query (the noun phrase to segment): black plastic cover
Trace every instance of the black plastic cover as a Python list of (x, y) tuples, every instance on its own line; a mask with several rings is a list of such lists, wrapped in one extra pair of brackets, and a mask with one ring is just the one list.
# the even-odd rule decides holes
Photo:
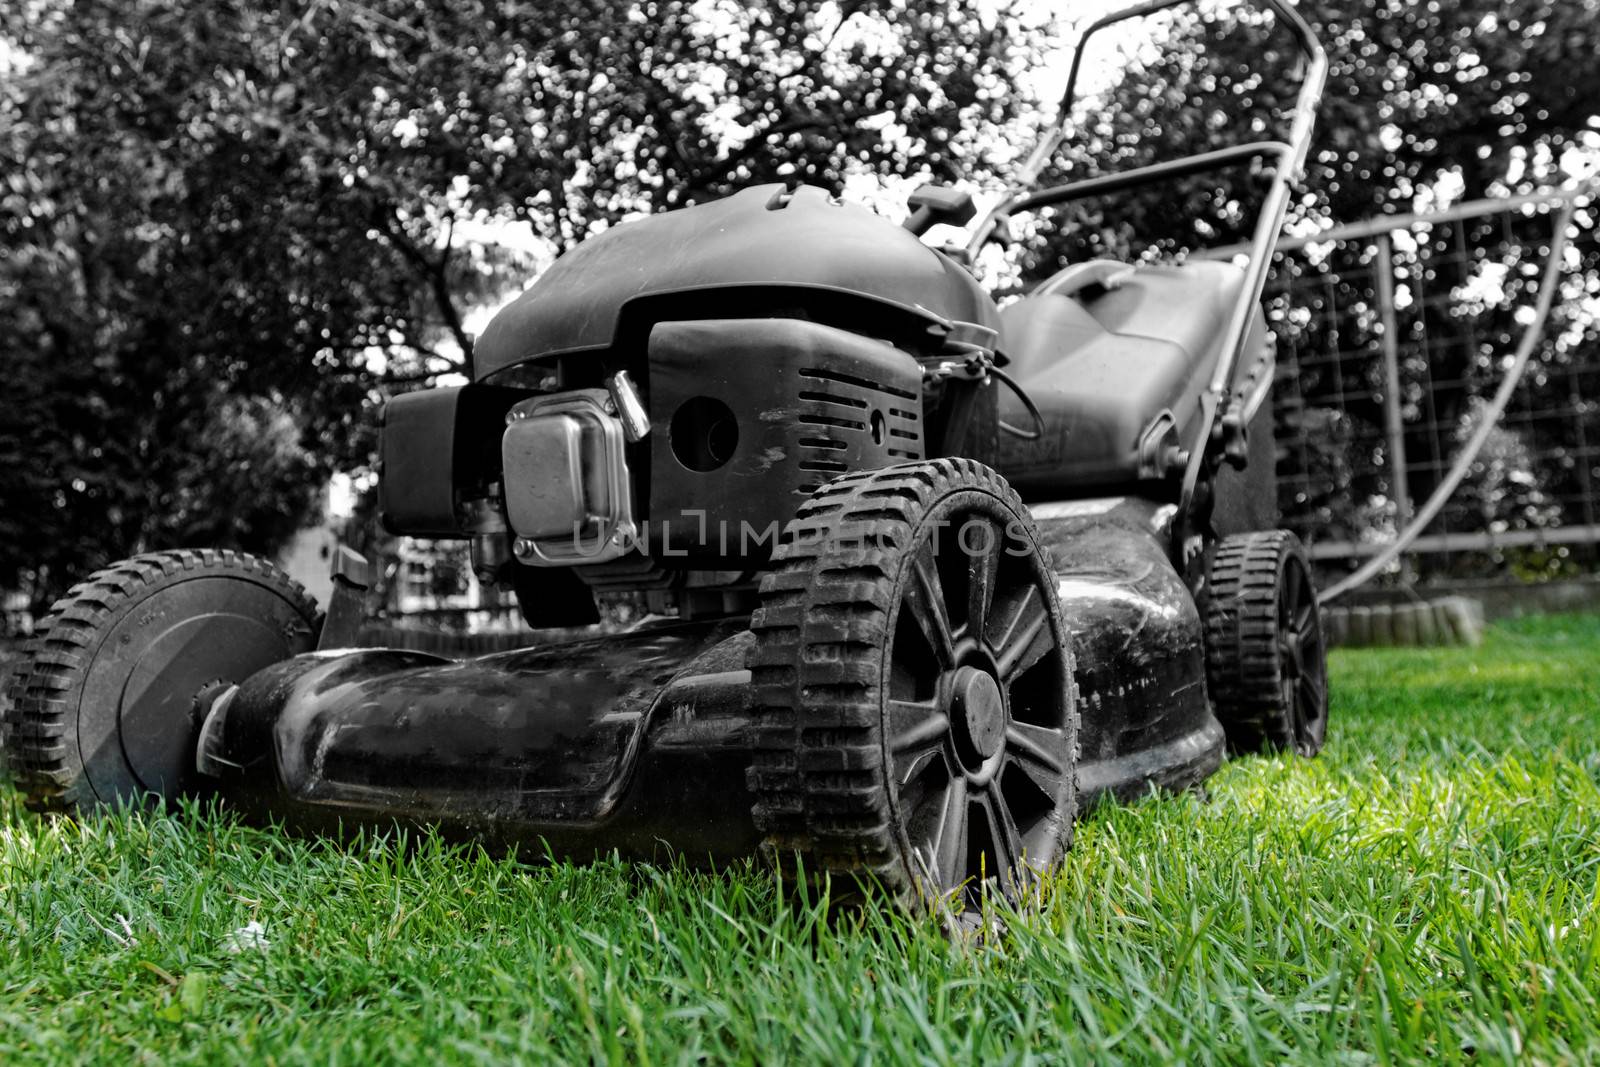
[(652, 427), (648, 514), (651, 549), (664, 557), (693, 559), (701, 565), (761, 563), (771, 554), (780, 528), (817, 487), (846, 472), (878, 468), (925, 457), (920, 366), (913, 357), (887, 343), (817, 323), (775, 318), (666, 322), (655, 325), (648, 344)]
[[(1045, 425), (1037, 440), (1002, 437), (999, 469), (1027, 498), (1042, 499), (1127, 487), (1147, 478), (1140, 448), (1156, 420), (1167, 413), (1173, 419), (1182, 448), (1200, 447), (1201, 399), (1218, 360), (1220, 339), (1240, 296), (1244, 273), (1232, 264), (1197, 263), (1140, 267), (1113, 289), (1071, 296), (1047, 293), (1026, 297), (1004, 309), (1002, 348), (1011, 361), (1007, 369), (1038, 406)], [(1001, 416), (1014, 425), (1031, 426), (1030, 417), (1010, 393), (1001, 396)], [(1266, 343), (1258, 310), (1254, 346)]]
[[(417, 652), (366, 649), (339, 655), (303, 655), (271, 665), (245, 679), (217, 725), (218, 788), (237, 808), (304, 828), (421, 823), (495, 844), (522, 843), (525, 855), (590, 859), (600, 852), (726, 864), (755, 853), (759, 844), (747, 782), (753, 736), (768, 723), (748, 666), (754, 641), (742, 620), (710, 623), (651, 623), (626, 633), (556, 640), (543, 646), (453, 663)], [(1078, 788), (1084, 805), (1100, 794), (1134, 798), (1154, 784), (1176, 789), (1193, 785), (1219, 767), (1225, 740), (1206, 699), (1203, 638), (1197, 608), (1168, 560), (1167, 528), (1155, 503), (1126, 499), (1048, 505), (1036, 510), (1041, 542), (1050, 550), (1064, 612), (1071, 620), (1082, 718)]]
[(928, 323), (969, 322), (997, 330), (998, 314), (983, 288), (959, 265), (866, 208), (837, 201), (818, 188), (774, 185), (747, 189), (725, 199), (624, 223), (586, 241), (557, 261), (536, 283), (494, 317), (474, 347), (474, 378), (480, 381), (526, 360), (611, 347), (624, 306), (638, 297), (712, 289), (821, 290), (862, 298)]
[(470, 385), (426, 390), (393, 397), (385, 404), (382, 427), (379, 502), (381, 521), (388, 532), (399, 535), (445, 538), (464, 537), (457, 514), (457, 489), (484, 485), (497, 478), (501, 466), (499, 448), (506, 411), (527, 393), (489, 386)]

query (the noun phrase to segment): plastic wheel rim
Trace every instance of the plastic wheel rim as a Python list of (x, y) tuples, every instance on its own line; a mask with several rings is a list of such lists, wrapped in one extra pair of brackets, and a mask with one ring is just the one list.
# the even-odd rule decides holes
[(1284, 704), (1291, 709), (1294, 747), (1300, 755), (1311, 756), (1318, 750), (1326, 724), (1327, 684), (1320, 626), (1310, 574), (1301, 560), (1292, 556), (1286, 560), (1278, 608), (1279, 662)]
[[(949, 503), (945, 525), (935, 522), (906, 561), (901, 596), (888, 626), (884, 719), (885, 761), (901, 825), (922, 879), (939, 895), (961, 894), (970, 906), (995, 882), (1010, 896), (1020, 895), (1024, 881), (1053, 859), (1064, 792), (1073, 789), (1074, 752), (1065, 725), (1071, 702), (1070, 687), (1061, 682), (1063, 634), (1049, 605), (1050, 580), (1034, 555), (1008, 555), (1003, 523), (964, 493)], [(967, 552), (966, 548), (992, 544), (992, 552)]]

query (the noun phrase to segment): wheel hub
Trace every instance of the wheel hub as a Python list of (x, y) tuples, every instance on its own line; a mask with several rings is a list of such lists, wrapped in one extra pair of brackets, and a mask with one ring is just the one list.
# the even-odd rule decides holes
[(952, 686), (951, 719), (963, 765), (972, 773), (981, 772), (1000, 753), (1004, 743), (1007, 716), (1004, 698), (997, 680), (989, 672), (966, 665), (955, 672)]
[[(163, 630), (144, 638), (149, 644), (137, 651), (121, 693), (117, 711), (121, 744), (127, 764), (144, 789), (163, 795), (175, 795), (187, 787), (194, 774), (194, 748), (203, 709), (197, 698), (219, 679), (241, 679), (292, 651), (265, 611), (258, 616), (240, 610), (186, 614)], [(163, 597), (161, 604), (173, 604), (190, 590), (181, 587)]]

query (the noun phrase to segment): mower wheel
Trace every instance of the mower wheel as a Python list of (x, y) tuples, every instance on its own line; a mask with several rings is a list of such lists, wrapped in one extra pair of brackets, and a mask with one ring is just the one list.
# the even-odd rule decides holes
[(8, 760), (29, 809), (45, 812), (83, 812), (120, 803), (193, 794), (201, 787), (194, 763), (201, 708), (195, 697), (216, 682), (237, 682), (267, 665), (313, 649), (322, 620), (305, 589), (268, 562), (231, 551), (178, 550), (141, 555), (99, 571), (58, 601), (34, 638), (13, 690)]
[(1305, 757), (1315, 756), (1324, 744), (1328, 711), (1326, 651), (1309, 561), (1298, 539), (1288, 530), (1272, 530), (1229, 536), (1221, 541), (1214, 556), (1206, 614), (1207, 673), (1213, 707), (1225, 731), (1230, 750), (1237, 754), (1292, 750)]
[(809, 876), (842, 875), (885, 888), (901, 900), (927, 902), (948, 918), (971, 917), (991, 890), (1015, 899), (1070, 846), (1075, 809), (1078, 712), (1069, 639), (1056, 598), (1055, 579), (1026, 507), (1000, 475), (973, 460), (943, 458), (841, 477), (815, 491), (786, 528), (753, 619), (752, 675), (760, 715), (750, 779), (756, 821), (775, 860), (797, 855)]

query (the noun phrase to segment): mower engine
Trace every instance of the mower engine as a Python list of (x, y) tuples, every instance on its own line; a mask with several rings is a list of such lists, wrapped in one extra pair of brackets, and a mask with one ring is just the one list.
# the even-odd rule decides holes
[[(606, 390), (582, 390), (529, 399), (512, 407), (502, 445), (505, 502), (518, 562), (533, 566), (593, 565), (635, 552), (712, 568), (762, 563), (774, 544), (777, 529), (809, 493), (837, 474), (922, 457), (921, 371), (916, 359), (892, 346), (828, 326), (791, 318), (659, 322), (649, 334), (647, 368), (652, 400), (647, 412), (626, 370), (608, 377)], [(645, 443), (636, 479), (623, 453), (628, 442)], [(632, 501), (637, 490), (646, 506), (636, 521)]]
[[(685, 614), (751, 609), (757, 573), (771, 557), (783, 525), (810, 494), (834, 477), (946, 453), (955, 424), (969, 422), (977, 394), (995, 407), (977, 372), (947, 383), (951, 365), (982, 367), (992, 358), (997, 326), (993, 304), (969, 275), (904, 230), (812, 189), (768, 188), (699, 207), (625, 224), (573, 251), (492, 322), (475, 352), (475, 383), (397, 397), (386, 410), (381, 501), (386, 527), (395, 534), (471, 540), (476, 572), (515, 587), (529, 617), (547, 625), (588, 620), (593, 592), (646, 591)], [(730, 254), (722, 235), (734, 225), (771, 234)], [(574, 601), (572, 611), (549, 612), (552, 598)], [(766, 248), (796, 248), (793, 258), (772, 258)], [(844, 234), (854, 234), (856, 254), (838, 247)], [(569, 570), (581, 580), (536, 572)], [(925, 402), (924, 379), (938, 380)], [(929, 284), (916, 290), (907, 270)]]

